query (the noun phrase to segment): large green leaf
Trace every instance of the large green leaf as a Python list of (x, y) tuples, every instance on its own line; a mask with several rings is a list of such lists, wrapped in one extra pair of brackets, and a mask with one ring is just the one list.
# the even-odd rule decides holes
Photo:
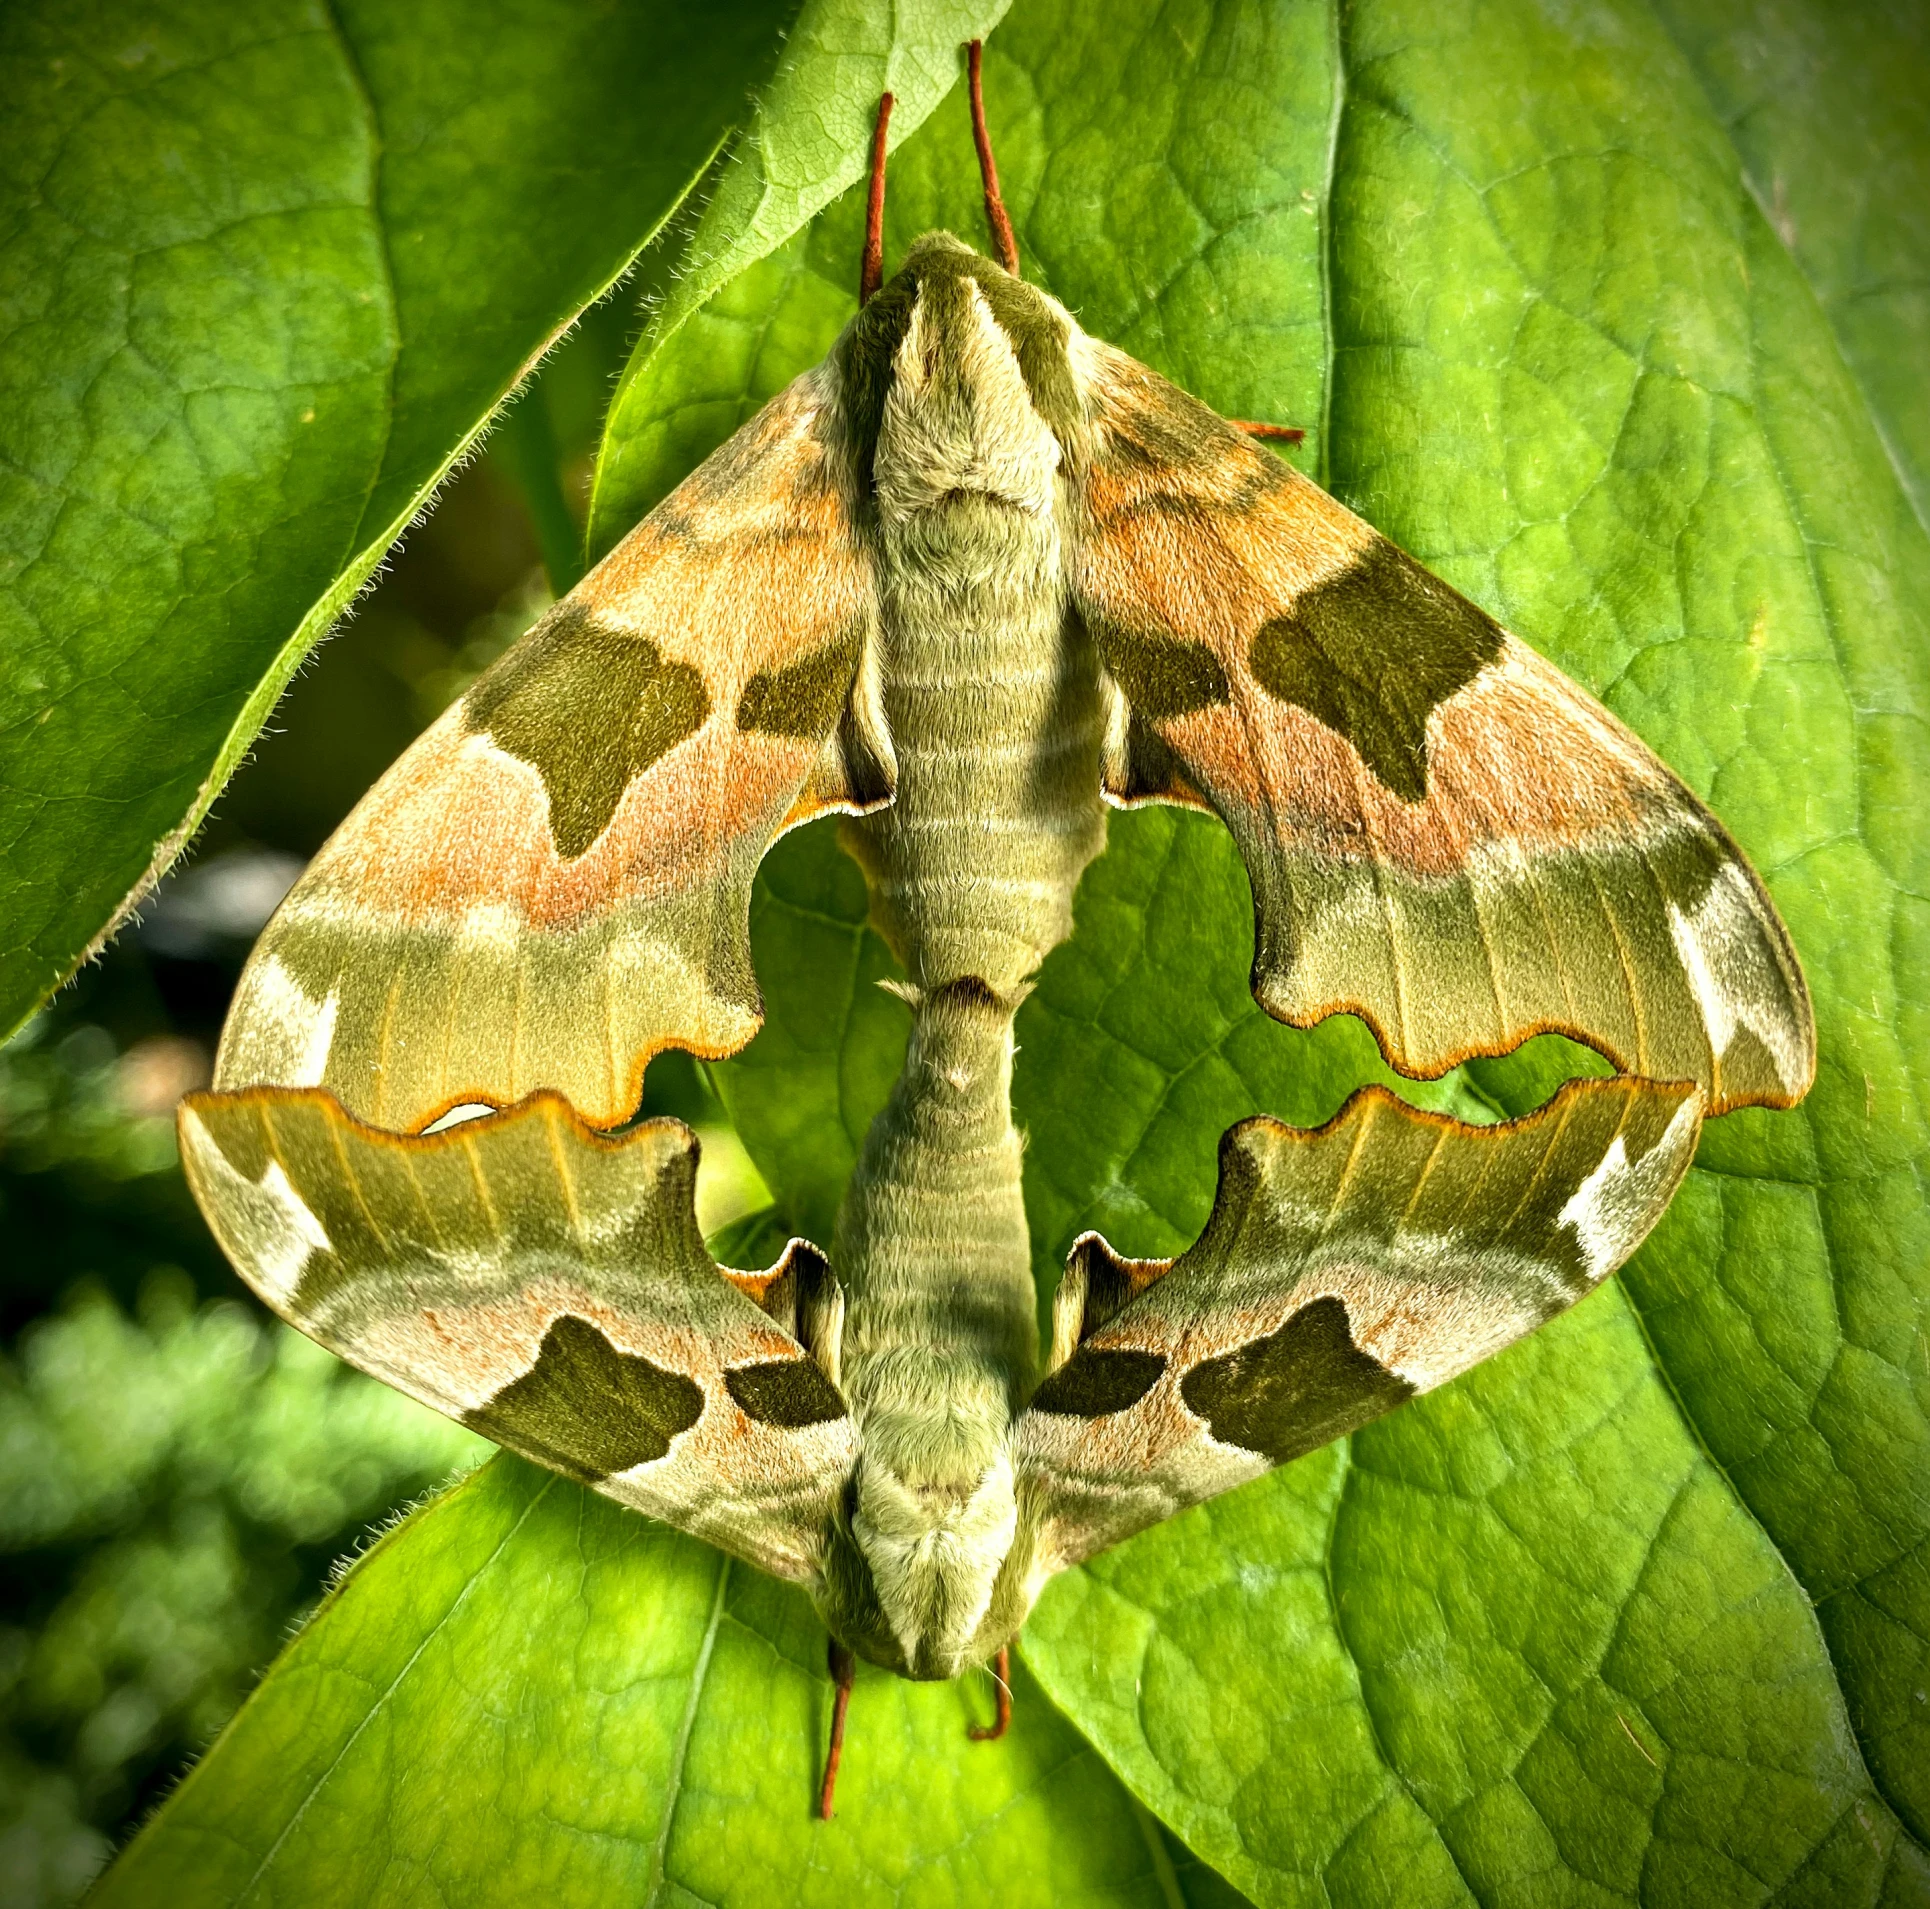
[(985, 1685), (914, 1686), (870, 1672), (856, 1686), (837, 1820), (821, 1825), (810, 1811), (831, 1702), (822, 1631), (802, 1594), (517, 1461), (504, 1457), (420, 1513), (365, 1559), (93, 1899), (99, 1904), (587, 1904), (841, 1905), (893, 1898), (927, 1904), (1160, 1905), (1213, 1900), (1211, 1878), (1185, 1896), (1162, 1840), (1098, 1757), (1021, 1675), (1018, 1724), (997, 1750), (966, 1743), (965, 1727), (990, 1711)]
[[(1543, 1338), (1337, 1452), (1140, 1539), (1052, 1590), (1027, 1635), (1028, 1661), (1145, 1799), (1245, 1888), (1268, 1899), (1615, 1896), (1730, 1902), (1788, 1889), (1834, 1902), (1928, 1888), (1924, 1638), (1930, 1627), (1920, 1052), (1922, 851), (1908, 832), (1924, 773), (1924, 548), (1860, 391), (1677, 44), (1645, 11), (1489, 6), (1451, 29), (1396, 5), (1140, 12), (1093, 23), (1037, 0), (1011, 15), (988, 60), (1005, 173), (1031, 268), (1085, 319), (1230, 411), (1312, 426), (1303, 456), (1336, 490), (1596, 687), (1716, 803), (1769, 875), (1808, 961), (1823, 1033), (1823, 1080), (1801, 1114), (1720, 1122), (1674, 1215), (1621, 1285)], [(1042, 1276), (1088, 1224), (1129, 1253), (1172, 1252), (1205, 1218), (1218, 1132), (1254, 1108), (1318, 1120), (1377, 1065), (1351, 1023), (1296, 1038), (1251, 1009), (1245, 886), (1217, 829), (1192, 817), (1125, 816), (1021, 1022), (1018, 1089)], [(718, 1081), (791, 1218), (823, 1231), (903, 1022), (862, 997), (884, 959), (824, 842), (774, 857), (757, 914), (772, 1026)], [(643, 504), (827, 341), (858, 215), (849, 202), (731, 288), (634, 378), (612, 425)], [(893, 168), (894, 234), (977, 218), (961, 127), (934, 125)], [(1436, 1089), (1510, 1110), (1532, 1104), (1562, 1068), (1548, 1049)]]
[[(1683, 30), (1631, 0), (1425, 8), (1409, 0), (1018, 2), (988, 46), (988, 92), (1028, 269), (1107, 335), (1230, 412), (1308, 425), (1301, 463), (1599, 691), (1717, 805), (1775, 887), (1817, 990), (1823, 1075), (1804, 1110), (1717, 1122), (1678, 1206), (1623, 1280), (1529, 1343), (1359, 1436), (1139, 1538), (1052, 1586), (1025, 1638), (1020, 1729), (1002, 1751), (957, 1743), (963, 1697), (861, 1682), (843, 1822), (809, 1832), (801, 1808), (826, 1697), (816, 1633), (795, 1597), (505, 1462), (401, 1531), (288, 1653), (243, 1718), (115, 1873), (109, 1895), (212, 1901), (274, 1899), (494, 1898), (447, 1829), (508, 1809), (517, 1837), (478, 1836), (506, 1900), (528, 1892), (522, 1841), (555, 1898), (657, 1895), (916, 1897), (1163, 1890), (1169, 1902), (1225, 1888), (1160, 1844), (1043, 1710), (1043, 1688), (1140, 1799), (1257, 1900), (1336, 1903), (1927, 1902), (1930, 1457), (1921, 1063), (1930, 988), (1923, 895), (1927, 548), (1871, 418), (1899, 417), (1839, 353), (1827, 286), (1770, 228)], [(1315, 1121), (1381, 1065), (1354, 1022), (1295, 1035), (1253, 1009), (1246, 882), (1216, 824), (1151, 811), (1121, 818), (1023, 1018), (1017, 1091), (1041, 1278), (1091, 1223), (1127, 1252), (1172, 1251), (1205, 1217), (1219, 1131), (1254, 1108)], [(905, 1037), (856, 875), (821, 828), (784, 843), (761, 880), (753, 936), (771, 1024), (716, 1080), (788, 1220), (819, 1237)], [(592, 536), (605, 541), (826, 344), (849, 313), (861, 210), (850, 193), (791, 239), (779, 217), (733, 254), (740, 274), (645, 340), (612, 416)], [(893, 162), (887, 253), (933, 222), (977, 234), (977, 179), (956, 93)], [(1425, 1091), (1473, 1118), (1534, 1104), (1577, 1057), (1549, 1041)], [(1040, 1828), (1021, 1846), (992, 1830), (992, 1786)], [(858, 1787), (867, 1754), (916, 1805)]]

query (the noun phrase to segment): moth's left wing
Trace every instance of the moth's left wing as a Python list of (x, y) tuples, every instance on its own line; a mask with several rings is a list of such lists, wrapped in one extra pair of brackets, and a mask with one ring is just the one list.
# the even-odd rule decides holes
[(1019, 1475), (1041, 1525), (1041, 1563), (1057, 1570), (1339, 1436), (1466, 1369), (1547, 1321), (1619, 1267), (1659, 1218), (1689, 1165), (1700, 1126), (1701, 1098), (1696, 1088), (1623, 1078), (1574, 1082), (1531, 1117), (1484, 1129), (1414, 1110), (1378, 1087), (1360, 1091), (1327, 1127), (1309, 1132), (1256, 1116), (1225, 1135), (1217, 1203), (1202, 1237), (1174, 1262), (1121, 1260), (1094, 1234), (1076, 1246), (1056, 1302), (1052, 1366), (1018, 1423)]
[(836, 1295), (814, 1250), (798, 1241), (763, 1274), (722, 1270), (706, 1252), (692, 1209), (698, 1143), (679, 1121), (652, 1121), (615, 1140), (593, 1133), (556, 1094), (539, 1094), (508, 1112), (427, 1136), (400, 1136), (359, 1124), (323, 1091), (267, 1089), (190, 1096), (179, 1115), (184, 1170), (221, 1244), (249, 1284), (283, 1317), (360, 1368), (530, 1458), (786, 1578), (809, 1580), (857, 1445), (842, 1395), (792, 1332)]
[(803, 375), (718, 450), (431, 726), (368, 794), (322, 849), (263, 933), (234, 996), (216, 1067), (217, 1086), (320, 1085), (359, 1118), (410, 1133), (467, 1104), (505, 1107), (544, 1087), (560, 1091), (593, 1126), (616, 1127), (636, 1112), (648, 1058), (672, 1045), (715, 1057), (744, 1045), (761, 1018), (748, 944), (748, 899), (757, 865), (780, 830), (825, 808), (862, 808), (887, 796), (892, 772), (870, 662), (875, 623), (871, 566), (854, 512), (834, 366)]
[(1256, 904), (1255, 994), (1274, 1015), (1300, 1026), (1344, 1010), (1366, 1018), (1395, 1068), (1429, 1078), (1471, 1055), (1504, 1053), (1541, 1030), (1566, 1032), (1648, 1078), (1698, 1080), (1713, 1114), (1741, 1104), (1790, 1105), (1808, 1089), (1816, 1060), (1810, 1002), (1787, 934), (1760, 882), (1719, 822), (1655, 755), (1593, 698), (1337, 502), (1166, 380), (1114, 349), (1081, 338), (1078, 357), (1094, 418), (1085, 520), (1072, 544), (1073, 598), (1121, 695), (1108, 747), (1107, 786), (1117, 800), (1192, 800), (1221, 814), (1247, 862)]

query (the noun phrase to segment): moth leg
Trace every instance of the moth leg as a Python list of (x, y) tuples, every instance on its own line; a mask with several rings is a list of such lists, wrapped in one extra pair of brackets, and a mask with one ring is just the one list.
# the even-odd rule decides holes
[(983, 184), (986, 214), (1000, 262), (1006, 271), (1016, 277), (1020, 272), (1020, 258), (1015, 233), (1002, 199), (996, 165), (986, 124), (981, 78), (982, 40), (975, 39), (968, 43), (968, 79), (973, 130)]
[(893, 95), (887, 92), (881, 95), (873, 136), (865, 239), (861, 262), (859, 302), (862, 308), (878, 290), (883, 276), (882, 224), (885, 198), (887, 129), (893, 105)]
[(1249, 436), (1264, 440), (1298, 443), (1304, 440), (1305, 432), (1304, 428), (1286, 426), (1263, 421), (1243, 420), (1229, 420), (1235, 429)]
[(829, 1821), (833, 1817), (834, 1792), (841, 1762), (848, 1708), (855, 1677), (856, 1661), (853, 1653), (833, 1637), (828, 1645), (828, 1668), (834, 1684), (834, 1703), (827, 1755), (819, 1799), (818, 1814), (821, 1820)]
[(990, 1726), (968, 1725), (968, 1737), (975, 1742), (997, 1741), (1005, 1735), (1010, 1725), (1012, 1710), (1012, 1696), (1009, 1678), (1009, 1646), (1002, 1646), (997, 1653), (991, 1670), (996, 1692), (995, 1722)]

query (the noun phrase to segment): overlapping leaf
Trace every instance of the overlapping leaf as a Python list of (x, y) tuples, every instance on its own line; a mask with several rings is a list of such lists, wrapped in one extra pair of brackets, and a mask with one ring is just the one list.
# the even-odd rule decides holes
[(730, 0), (697, 18), (670, 4), (606, 14), (534, 3), (484, 9), (456, 0), (409, 8), (264, 0), (217, 7), (101, 0), (92, 5), (12, 7), (0, 29), (0, 456), (5, 463), (0, 614), (0, 1027), (10, 1028), (68, 971), (149, 874), (169, 861), (243, 754), (287, 681), (530, 359), (626, 266), (702, 169), (774, 54), (787, 0)]
[(151, 0), (97, 0), (85, 7), (17, 6), (0, 29), (0, 651), (0, 1031), (15, 1026), (179, 850), (248, 748), (291, 676), (528, 366), (664, 225), (769, 76), (770, 92), (730, 155), (677, 298), (703, 295), (748, 245), (773, 244), (857, 173), (877, 90), (896, 85), (911, 129), (948, 82), (957, 40), (998, 18), (997, 0), (937, 0), (888, 12), (856, 0), (730, 0), (700, 9), (657, 3), (618, 9), (446, 0), (411, 8), (269, 0), (211, 8)]

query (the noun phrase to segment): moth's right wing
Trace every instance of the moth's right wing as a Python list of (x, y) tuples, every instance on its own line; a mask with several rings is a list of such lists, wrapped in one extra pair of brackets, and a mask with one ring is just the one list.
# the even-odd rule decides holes
[(710, 1259), (693, 1216), (697, 1142), (678, 1121), (653, 1121), (616, 1140), (592, 1133), (555, 1094), (539, 1095), (509, 1112), (427, 1136), (401, 1136), (362, 1125), (318, 1090), (261, 1089), (190, 1096), (179, 1116), (184, 1170), (222, 1246), (252, 1287), (284, 1318), (364, 1370), (531, 1459), (788, 1579), (811, 1580), (857, 1445), (842, 1395), (795, 1335), (837, 1309), (836, 1290), (814, 1250), (797, 1241), (764, 1273), (731, 1273)]
[(1650, 1079), (1699, 1081), (1712, 1114), (1743, 1104), (1790, 1105), (1806, 1092), (1816, 1064), (1811, 1003), (1787, 933), (1762, 885), (1718, 820), (1640, 740), (1580, 687), (1336, 501), (1185, 393), (1123, 353), (1086, 339), (1080, 347), (1094, 431), (1083, 522), (1071, 543), (1074, 600), (1119, 693), (1105, 773), (1116, 800), (1177, 799), (1212, 807), (1234, 834), (1251, 879), (1256, 911), (1255, 995), (1276, 1017), (1304, 1027), (1338, 1011), (1362, 1015), (1397, 1070), (1430, 1078), (1472, 1055), (1506, 1053), (1537, 1032), (1562, 1031)]
[(1052, 1366), (1018, 1423), (1019, 1478), (1041, 1523), (1041, 1564), (1057, 1570), (1331, 1440), (1458, 1374), (1544, 1323), (1619, 1267), (1659, 1218), (1690, 1163), (1699, 1129), (1702, 1099), (1696, 1088), (1623, 1078), (1574, 1082), (1531, 1117), (1484, 1129), (1414, 1110), (1377, 1087), (1362, 1090), (1326, 1128), (1306, 1132), (1257, 1116), (1224, 1136), (1217, 1203), (1202, 1237), (1174, 1262), (1121, 1260), (1094, 1234), (1078, 1242), (1057, 1298)]
[(698, 469), (411, 747), (334, 834), (267, 927), (242, 979), (223, 1034), (216, 1086), (322, 1086), (361, 1120), (412, 1133), (465, 1103), (503, 1107), (545, 1087), (562, 1093), (593, 1127), (614, 1127), (634, 1113), (648, 1057), (669, 1045), (718, 1056), (747, 1042), (761, 1018), (747, 938), (749, 890), (758, 862), (781, 829), (825, 808), (862, 809), (888, 797), (893, 771), (875, 691), (873, 574), (855, 515), (832, 366), (799, 378)]

